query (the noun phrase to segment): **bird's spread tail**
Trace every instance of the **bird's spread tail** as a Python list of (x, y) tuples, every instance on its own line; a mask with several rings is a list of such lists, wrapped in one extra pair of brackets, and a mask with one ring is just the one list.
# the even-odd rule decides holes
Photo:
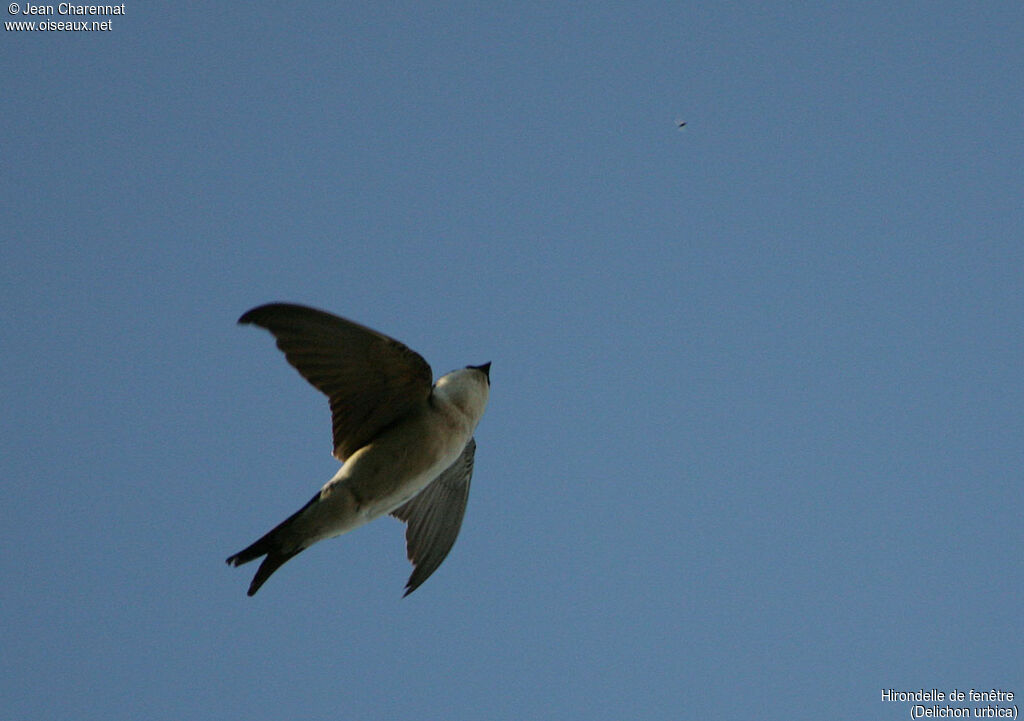
[(286, 543), (290, 533), (292, 523), (311, 505), (319, 499), (319, 492), (303, 507), (251, 545), (226, 559), (227, 564), (235, 567), (248, 563), (261, 557), (266, 556), (257, 571), (246, 594), (253, 596), (272, 574), (285, 563), (303, 550), (305, 546)]

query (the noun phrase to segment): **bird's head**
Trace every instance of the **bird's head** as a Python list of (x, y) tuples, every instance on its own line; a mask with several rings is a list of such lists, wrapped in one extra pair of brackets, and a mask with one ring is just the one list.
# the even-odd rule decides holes
[(438, 380), (435, 386), (435, 391), (458, 408), (476, 423), (483, 414), (489, 395), (489, 376), (490, 362), (479, 366), (469, 366), (449, 373)]

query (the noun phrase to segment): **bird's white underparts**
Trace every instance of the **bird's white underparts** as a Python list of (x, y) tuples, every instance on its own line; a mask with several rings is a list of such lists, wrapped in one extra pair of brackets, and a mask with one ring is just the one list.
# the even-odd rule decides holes
[(334, 456), (343, 463), (337, 472), (304, 506), (251, 545), (226, 560), (234, 567), (264, 557), (247, 592), (251, 597), (280, 566), (315, 543), (347, 532), (388, 513), (406, 523), (407, 554), (414, 568), (406, 586), (405, 596), (421, 585), (442, 563), (456, 540), (467, 503), (476, 445), (473, 435), (488, 400), (490, 363), (463, 368), (444, 375), (434, 384), (431, 368), (421, 356), (398, 341), (366, 327), (323, 311), (295, 304), (273, 303), (256, 307), (242, 315), (238, 323), (259, 325), (272, 333), (290, 365), (329, 399), (333, 423)]

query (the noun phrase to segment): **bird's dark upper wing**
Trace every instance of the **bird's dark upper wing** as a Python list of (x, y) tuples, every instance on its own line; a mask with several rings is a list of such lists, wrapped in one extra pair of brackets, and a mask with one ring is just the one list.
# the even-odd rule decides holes
[(328, 396), (333, 420), (334, 456), (343, 462), (384, 428), (426, 400), (432, 390), (432, 369), (421, 356), (396, 340), (361, 325), (326, 312), (294, 304), (274, 303), (253, 308), (240, 317), (239, 324), (256, 324), (270, 331), (288, 360), (306, 380)]
[(421, 585), (443, 562), (458, 536), (468, 499), (476, 445), (475, 440), (471, 438), (458, 458), (420, 493), (390, 514), (407, 523), (406, 538), (408, 559), (414, 564), (414, 569), (407, 583), (404, 595), (408, 595)]

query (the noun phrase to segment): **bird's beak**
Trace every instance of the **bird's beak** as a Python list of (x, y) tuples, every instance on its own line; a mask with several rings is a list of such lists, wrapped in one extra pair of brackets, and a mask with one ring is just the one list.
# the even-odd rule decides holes
[(479, 370), (483, 372), (487, 378), (489, 384), (489, 370), (492, 362), (488, 362), (484, 364), (477, 366), (468, 366), (469, 368)]

